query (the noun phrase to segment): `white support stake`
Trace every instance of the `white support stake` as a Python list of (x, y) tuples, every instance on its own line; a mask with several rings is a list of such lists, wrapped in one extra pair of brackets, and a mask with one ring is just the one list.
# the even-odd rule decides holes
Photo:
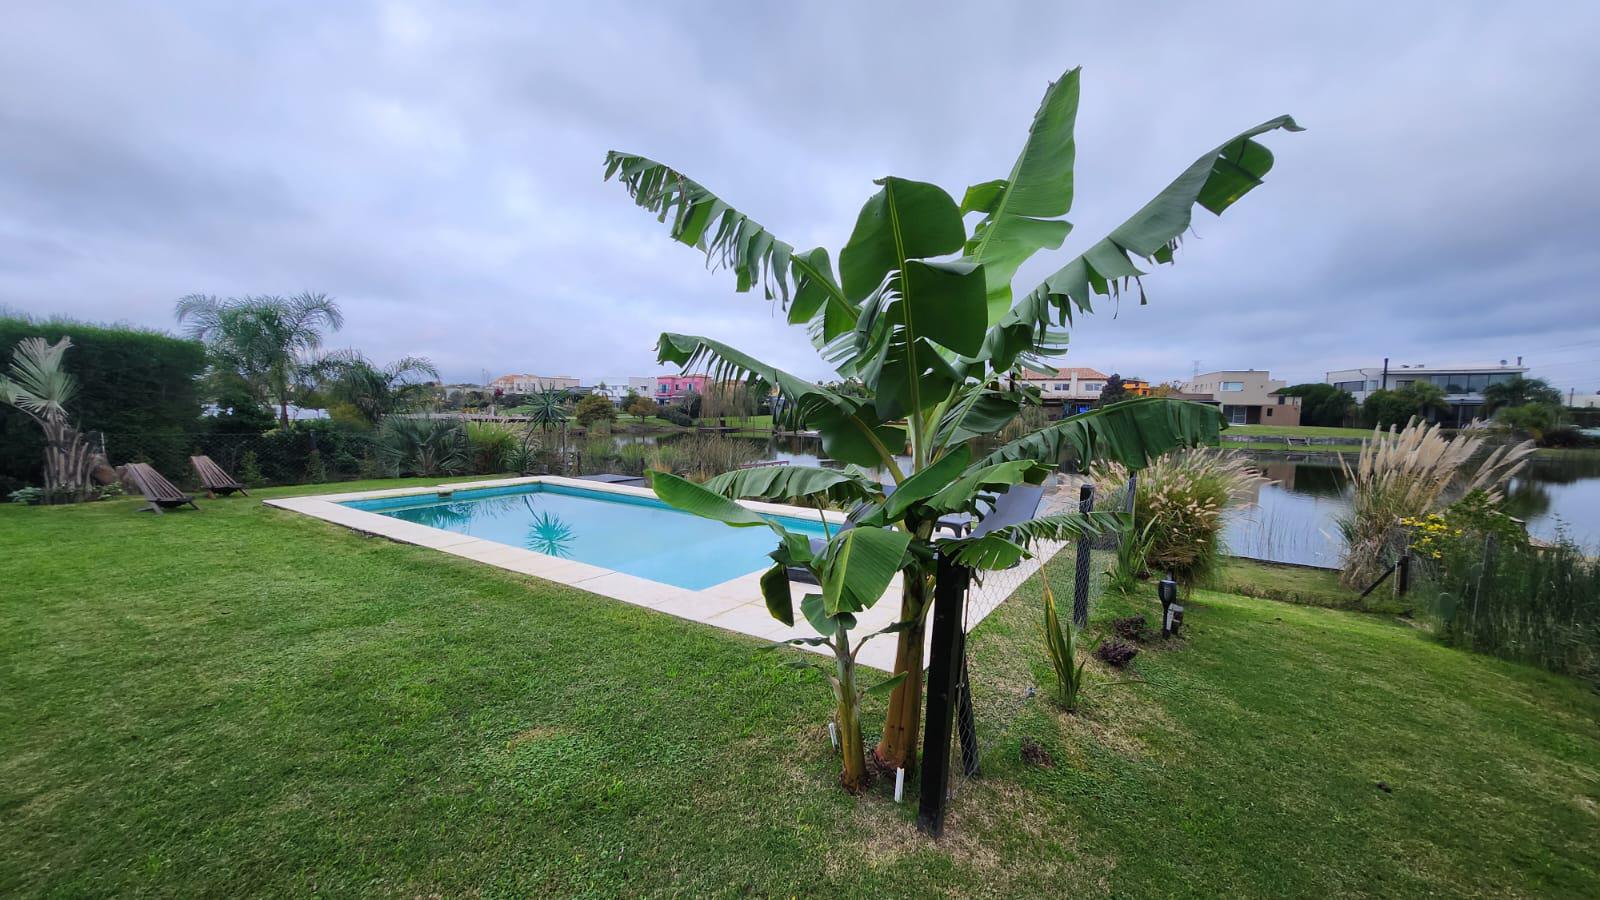
[(897, 768), (896, 773), (896, 782), (895, 786), (894, 799), (897, 804), (903, 802), (903, 798), (905, 775), (905, 768)]
[(828, 724), (828, 732), (833, 746), (835, 750), (839, 750), (839, 740), (836, 723), (830, 720)]

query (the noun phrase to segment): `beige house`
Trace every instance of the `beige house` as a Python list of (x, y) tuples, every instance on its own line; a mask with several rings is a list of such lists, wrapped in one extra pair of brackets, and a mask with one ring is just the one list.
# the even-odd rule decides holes
[(1032, 371), (1026, 372), (1023, 380), (1040, 391), (1041, 399), (1046, 406), (1062, 406), (1067, 415), (1087, 411), (1098, 401), (1105, 387), (1107, 375), (1091, 368), (1070, 367), (1058, 369), (1054, 376)]
[(491, 390), (498, 389), (505, 393), (526, 394), (550, 389), (557, 390), (576, 390), (579, 386), (579, 379), (571, 376), (541, 376), (529, 374), (510, 374), (495, 378), (489, 385)]
[(1285, 381), (1272, 379), (1268, 370), (1220, 370), (1197, 375), (1180, 385), (1181, 392), (1197, 400), (1219, 406), (1228, 422), (1235, 425), (1265, 425), (1296, 426), (1300, 424), (1301, 397), (1285, 397), (1277, 392), (1288, 386)]

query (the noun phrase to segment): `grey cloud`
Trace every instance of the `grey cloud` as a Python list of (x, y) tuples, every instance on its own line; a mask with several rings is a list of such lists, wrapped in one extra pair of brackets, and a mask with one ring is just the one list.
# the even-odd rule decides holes
[[(841, 246), (874, 177), (890, 173), (936, 181), (952, 192), (1007, 172), (1045, 83), (1071, 64), (1085, 66), (1072, 249), (1086, 246), (1139, 206), (1196, 155), (1243, 127), (1287, 111), (1311, 130), (1268, 137), (1279, 163), (1266, 184), (1218, 220), (1202, 212), (1177, 264), (1148, 275), (1149, 307), (1127, 297), (1076, 327), (1071, 362), (1160, 379), (1186, 375), (1192, 365), (1269, 368), (1295, 381), (1385, 355), (1423, 362), (1524, 354), (1537, 367), (1544, 352), (1557, 383), (1600, 388), (1599, 353), (1566, 345), (1600, 337), (1592, 291), (1600, 261), (1588, 238), (1600, 221), (1600, 193), (1587, 166), (1597, 127), (1581, 114), (1600, 65), (1586, 43), (1600, 13), (1585, 4), (1552, 5), (1537, 15), (1495, 4), (1151, 4), (1132, 9), (1050, 3), (995, 4), (977, 19), (970, 4), (432, 4), (398, 2), (298, 7), (172, 3), (147, 8), (38, 6), (11, 12), (0, 49), (0, 306), (170, 327), (171, 301), (184, 293), (325, 290), (345, 302), (348, 328), (332, 340), (383, 358), (428, 354), (454, 379), (512, 370), (598, 375), (653, 372), (653, 338), (665, 328), (717, 335), (805, 375), (825, 376), (801, 334), (755, 294), (742, 295), (599, 176), (603, 152), (616, 146), (679, 165), (797, 246)], [(1067, 252), (1039, 257), (1018, 275), (1024, 289), (1070, 258)]]

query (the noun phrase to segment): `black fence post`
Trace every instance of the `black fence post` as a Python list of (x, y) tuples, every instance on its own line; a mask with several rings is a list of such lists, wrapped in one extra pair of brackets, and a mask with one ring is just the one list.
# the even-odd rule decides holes
[[(1074, 588), (1073, 619), (1075, 626), (1081, 629), (1087, 626), (1088, 610), (1089, 569), (1091, 545), (1090, 538), (1085, 536), (1079, 538), (1077, 545)], [(1080, 487), (1079, 511), (1085, 513), (1092, 511), (1094, 503), (1094, 487), (1092, 483), (1085, 483)]]
[(947, 802), (951, 749), (951, 736), (958, 678), (962, 668), (963, 637), (961, 628), (962, 606), (971, 572), (942, 554), (938, 556), (933, 613), (931, 657), (929, 667), (918, 820), (918, 828), (936, 838), (942, 833)]

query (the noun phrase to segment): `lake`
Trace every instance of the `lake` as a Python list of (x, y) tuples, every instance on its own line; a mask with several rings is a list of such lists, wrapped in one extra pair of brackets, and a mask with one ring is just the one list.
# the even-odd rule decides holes
[[(1323, 566), (1337, 566), (1342, 545), (1335, 519), (1349, 508), (1348, 485), (1338, 461), (1288, 460), (1259, 454), (1256, 461), (1270, 482), (1259, 487), (1253, 506), (1232, 512), (1223, 536), (1230, 553), (1248, 557)], [(1507, 511), (1527, 522), (1529, 533), (1548, 539), (1564, 528), (1573, 539), (1590, 547), (1600, 546), (1600, 454), (1573, 455), (1556, 458), (1535, 458), (1507, 490)]]
[[(1337, 567), (1342, 544), (1336, 524), (1337, 517), (1349, 508), (1348, 487), (1338, 460), (1322, 458), (1294, 459), (1272, 454), (1250, 454), (1269, 481), (1259, 486), (1250, 505), (1230, 512), (1223, 536), (1228, 552), (1236, 555), (1283, 562)], [(1600, 453), (1582, 453), (1553, 458), (1535, 458), (1507, 491), (1507, 511), (1528, 523), (1529, 532), (1548, 539), (1564, 528), (1573, 539), (1592, 548), (1600, 547)], [(796, 465), (819, 465), (820, 443), (816, 438), (778, 436), (753, 442), (761, 447), (766, 458), (787, 460)]]

